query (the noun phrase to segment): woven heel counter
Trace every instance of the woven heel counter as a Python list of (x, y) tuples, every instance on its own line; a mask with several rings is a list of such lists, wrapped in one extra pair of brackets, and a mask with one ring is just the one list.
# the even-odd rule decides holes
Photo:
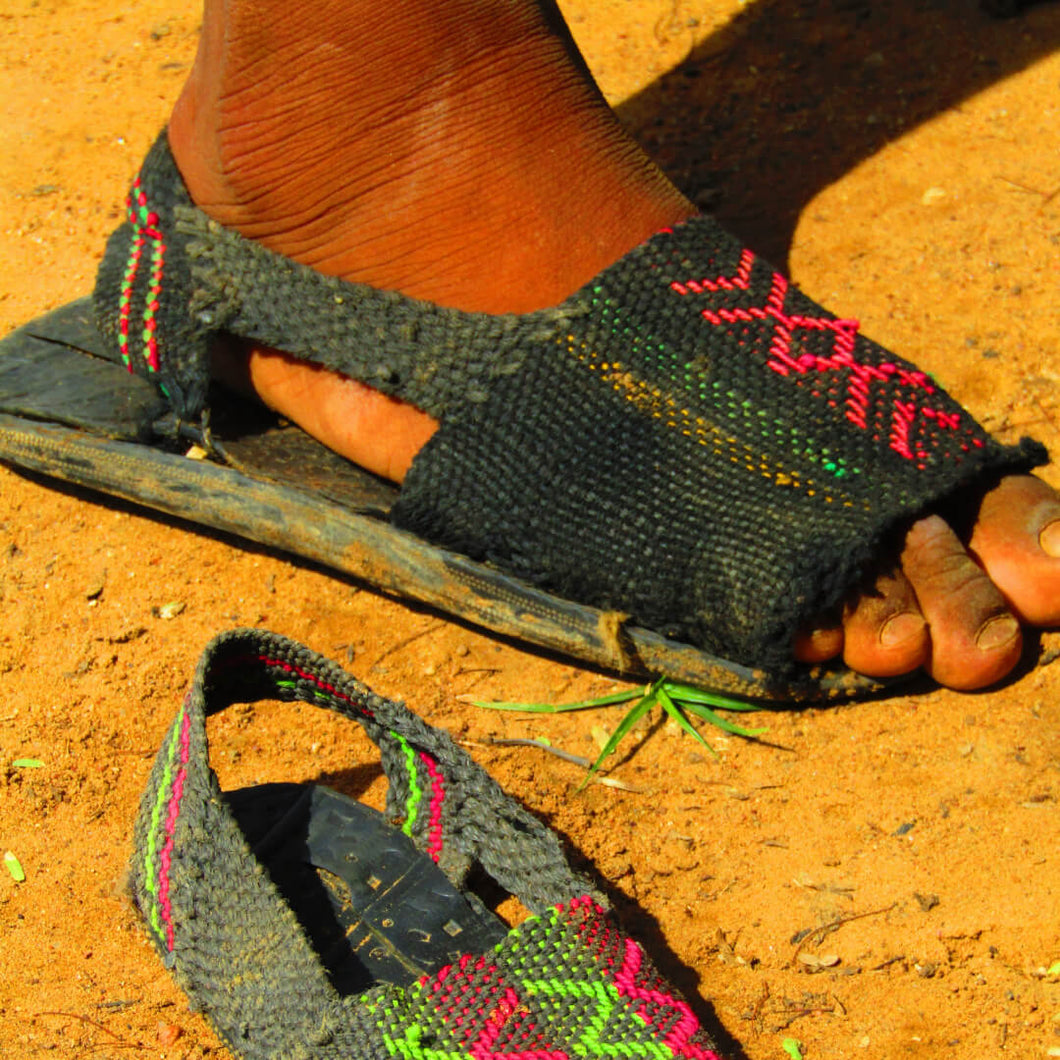
[(179, 416), (190, 419), (203, 410), (209, 378), (208, 343), (211, 329), (190, 312), (194, 284), (183, 237), (177, 231), (175, 216), (178, 208), (194, 208), (163, 133), (150, 151), (125, 200), (125, 220), (109, 238), (98, 272), (94, 298), (97, 328), (111, 346), (115, 359), (131, 372), (152, 380)]

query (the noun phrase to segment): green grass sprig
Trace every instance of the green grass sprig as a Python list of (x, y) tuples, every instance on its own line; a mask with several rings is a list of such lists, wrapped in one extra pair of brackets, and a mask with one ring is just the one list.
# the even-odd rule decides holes
[(657, 706), (685, 732), (699, 742), (715, 758), (718, 754), (703, 736), (691, 719), (696, 717), (728, 733), (754, 739), (766, 732), (765, 728), (751, 729), (740, 726), (719, 715), (717, 711), (756, 711), (760, 706), (714, 692), (710, 692), (663, 677), (642, 686), (588, 700), (565, 704), (473, 701), (474, 705), (491, 709), (537, 713), (558, 713), (609, 706), (635, 701), (623, 717), (588, 770), (587, 775), (579, 790), (585, 786), (634, 726)]

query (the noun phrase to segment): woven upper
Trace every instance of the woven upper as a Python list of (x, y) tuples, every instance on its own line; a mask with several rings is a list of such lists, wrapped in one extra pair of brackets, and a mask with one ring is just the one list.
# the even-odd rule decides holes
[(834, 604), (887, 554), (887, 536), (907, 520), (1004, 470), (1025, 470), (1045, 457), (1035, 443), (1003, 448), (929, 377), (862, 336), (855, 321), (833, 319), (707, 218), (700, 218), (642, 244), (572, 299), (587, 311), (573, 315), (518, 373), (495, 380), (487, 399), (446, 420), (413, 464), (393, 515), (397, 524), (457, 551), (486, 560), (568, 598), (629, 614), (634, 622), (738, 662), (784, 673), (799, 625)]
[(96, 290), (101, 329), (112, 335), (133, 368), (156, 376), (181, 414), (196, 414), (205, 398), (209, 333), (222, 328), (345, 373), (427, 410), (443, 424), (414, 462), (392, 514), (396, 525), (453, 550), (490, 563), (566, 598), (610, 611), (727, 659), (781, 673), (790, 665), (793, 634), (808, 619), (835, 604), (872, 568), (888, 538), (902, 523), (1003, 472), (1028, 469), (1046, 459), (1042, 447), (1027, 440), (1015, 447), (1000, 446), (926, 374), (862, 336), (857, 322), (828, 314), (706, 216), (654, 235), (557, 307), (519, 316), (464, 313), (320, 275), (224, 229), (192, 206), (163, 139), (155, 146), (130, 200), (130, 219), (111, 240)]
[[(138, 815), (130, 887), (156, 946), (188, 995), (237, 1055), (252, 1060), (341, 1060), (394, 1057), (434, 1060), (559, 1060), (563, 1057), (717, 1058), (693, 1011), (656, 973), (640, 946), (623, 935), (585, 881), (570, 870), (557, 837), (510, 798), (443, 733), (424, 724), (401, 705), (376, 696), (327, 660), (282, 637), (244, 629), (217, 637), (205, 651), (188, 695), (159, 751)], [(233, 702), (262, 698), (303, 699), (357, 720), (379, 745), (388, 780), (387, 816), (456, 881), (475, 862), (537, 912), (487, 954), (470, 953), (405, 989), (383, 985), (340, 998), (290, 909), (248, 847), (209, 767), (205, 718)]]

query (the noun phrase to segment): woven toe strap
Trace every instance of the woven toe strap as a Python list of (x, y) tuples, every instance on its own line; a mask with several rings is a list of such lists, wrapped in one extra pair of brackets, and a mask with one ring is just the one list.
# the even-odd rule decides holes
[(413, 462), (391, 516), (397, 525), (454, 551), (488, 562), (556, 594), (628, 616), (628, 620), (727, 659), (782, 676), (791, 670), (795, 633), (878, 570), (906, 524), (929, 509), (944, 508), (967, 490), (982, 490), (1003, 473), (1028, 470), (1046, 459), (1043, 447), (1026, 439), (1018, 446), (1000, 446), (927, 375), (861, 335), (856, 321), (835, 319), (707, 218), (699, 218), (640, 245), (570, 300), (592, 308), (576, 316), (515, 373), (495, 381), (487, 399), (446, 420)]

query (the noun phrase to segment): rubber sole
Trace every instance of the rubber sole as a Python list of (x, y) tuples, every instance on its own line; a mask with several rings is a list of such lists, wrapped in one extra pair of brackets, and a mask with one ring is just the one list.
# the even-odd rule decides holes
[(255, 854), (301, 924), (339, 993), (347, 996), (381, 983), (405, 986), (454, 962), (465, 952), (487, 952), (507, 935), (509, 928), (470, 892), (460, 893), (441, 870), (379, 812), (329, 788), (317, 785), (269, 784), (225, 793), (226, 802)]

